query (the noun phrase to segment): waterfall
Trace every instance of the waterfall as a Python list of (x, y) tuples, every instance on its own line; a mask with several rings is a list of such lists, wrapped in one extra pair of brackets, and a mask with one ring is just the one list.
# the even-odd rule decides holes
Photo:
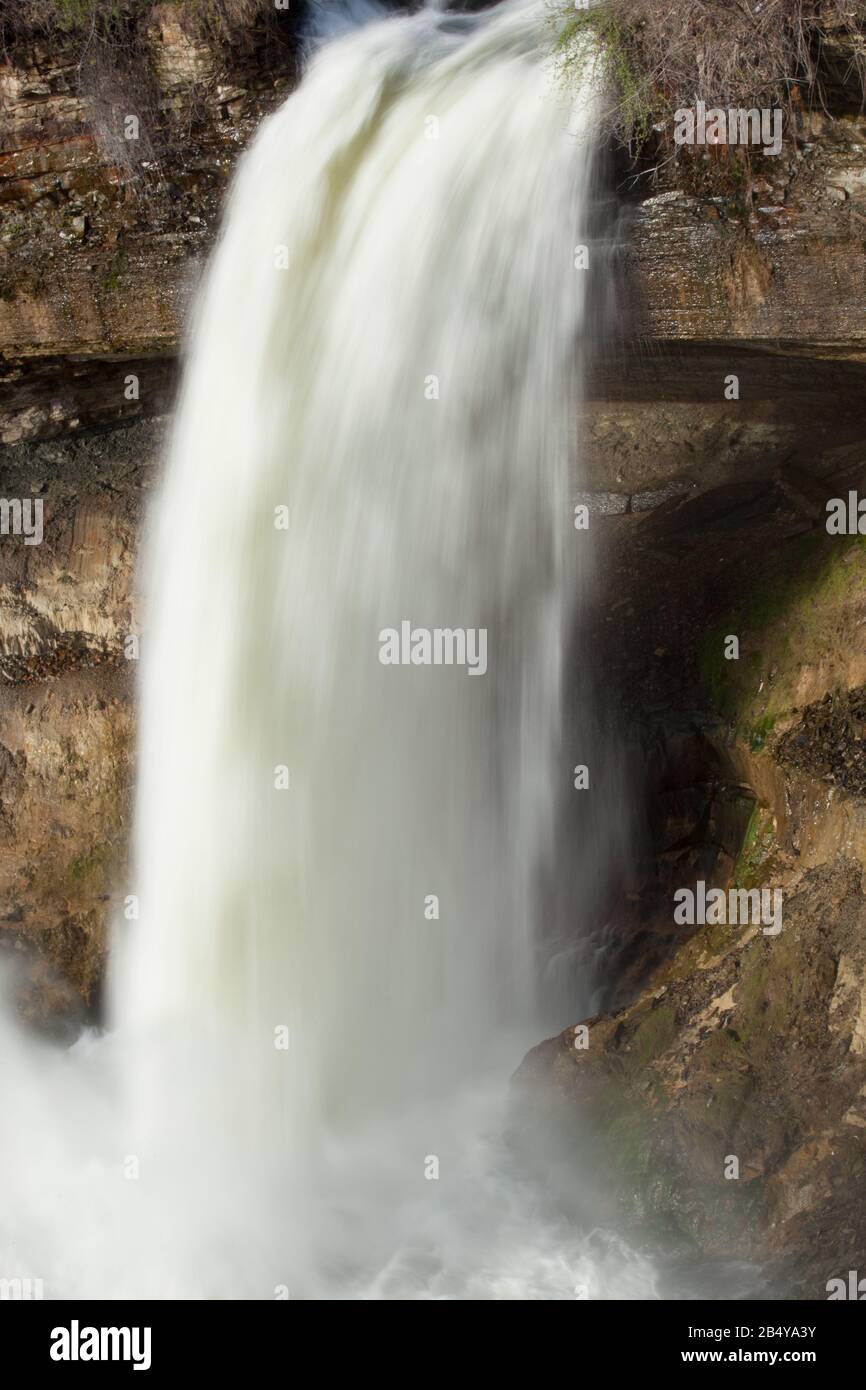
[[(276, 1082), (290, 1128), (295, 1105), (309, 1105), (308, 1121), (402, 1103), (425, 1087), (450, 1086), (507, 1028), (534, 1037), (533, 884), (552, 834), (553, 796), (570, 771), (559, 744), (561, 655), (571, 620), (575, 538), (567, 482), (586, 273), (574, 268), (574, 244), (583, 241), (592, 161), (584, 130), (590, 102), (562, 103), (539, 56), (538, 12), (521, 3), (474, 22), (431, 11), (366, 27), (320, 51), (300, 88), (266, 124), (242, 165), (202, 297), (149, 555), (136, 851), (142, 914), (121, 1015), (158, 1034), (195, 1027), (272, 1052), (275, 1026), (289, 1027), (289, 1056)], [(383, 631), (485, 633), (487, 670), (450, 665), (382, 664)], [(254, 1051), (232, 1107), (249, 1104), (251, 1125), (268, 1109), (254, 1093), (264, 1079)]]
[[(499, 1129), (506, 1078), (548, 1025), (537, 929), (539, 885), (550, 865), (557, 800), (570, 785), (572, 756), (562, 737), (563, 658), (588, 560), (569, 505), (589, 279), (574, 248), (589, 241), (593, 183), (591, 89), (565, 97), (550, 70), (544, 6), (517, 0), (472, 16), (433, 9), (369, 22), (318, 47), (302, 82), (243, 157), (196, 313), (167, 466), (147, 537), (134, 883), (141, 917), (122, 929), (115, 953), (110, 1044), (76, 1049), (87, 1092), (98, 1153), (77, 1185), (83, 1214), (65, 1213), (41, 1250), (66, 1292), (248, 1297), (570, 1297), (581, 1282), (593, 1296), (647, 1296), (653, 1275), (613, 1238), (560, 1229), (509, 1168)], [(106, 1178), (128, 1162), (132, 1181)]]

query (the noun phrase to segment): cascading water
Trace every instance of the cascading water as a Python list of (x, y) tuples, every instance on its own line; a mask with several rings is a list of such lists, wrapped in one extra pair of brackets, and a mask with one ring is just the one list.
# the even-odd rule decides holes
[[(522, 4), (482, 26), (436, 14), (371, 27), (320, 54), (298, 93), (266, 124), (242, 169), (203, 296), (149, 562), (151, 597), (144, 677), (137, 849), (143, 915), (123, 1014), (159, 1031), (199, 1020), (271, 1047), (275, 1025), (291, 1027), (290, 1059), (277, 1080), (290, 1118), (306, 1092), (312, 1119), (401, 1102), (438, 1081), (449, 1088), (499, 1027), (532, 1023), (532, 878), (549, 840), (559, 768), (560, 655), (570, 616), (568, 466), (575, 333), (580, 331), (585, 275), (573, 268), (590, 171), (583, 110), (563, 108), (538, 60), (535, 18)], [(487, 667), (382, 664), (383, 630), (457, 628), (487, 642)]]
[[(511, 1169), (498, 1135), (506, 1076), (546, 1026), (535, 932), (538, 883), (552, 846), (557, 790), (570, 780), (570, 754), (560, 738), (561, 655), (575, 619), (578, 555), (568, 496), (586, 281), (574, 248), (587, 240), (592, 176), (589, 91), (566, 103), (550, 77), (543, 7), (517, 0), (481, 15), (455, 16), (433, 10), (367, 25), (319, 50), (297, 92), (265, 125), (242, 163), (198, 311), (167, 471), (148, 543), (135, 863), (141, 918), (115, 952), (112, 1038), (59, 1059), (11, 1039), (17, 1078), (8, 1103), (26, 1107), (24, 1144), (50, 1125), (57, 1091), (74, 1087), (89, 1124), (59, 1138), (33, 1165), (33, 1180), (56, 1201), (55, 1224), (23, 1220), (15, 1251), (62, 1294), (269, 1297), (284, 1287), (295, 1297), (568, 1297), (583, 1283), (591, 1296), (649, 1296), (654, 1284), (646, 1264), (610, 1238), (564, 1229)], [(440, 629), (454, 664), (426, 664)], [(385, 664), (392, 629), (408, 663)]]

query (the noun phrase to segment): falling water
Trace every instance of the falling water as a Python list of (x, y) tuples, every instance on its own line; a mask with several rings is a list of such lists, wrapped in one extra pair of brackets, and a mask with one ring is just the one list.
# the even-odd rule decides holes
[[(137, 857), (143, 916), (122, 1014), (157, 1033), (196, 1026), (273, 1049), (274, 1027), (290, 1027), (290, 1054), (276, 1081), (291, 1131), (297, 1105), (310, 1107), (303, 1127), (454, 1083), (501, 1029), (533, 1021), (533, 879), (551, 835), (554, 791), (563, 774), (559, 745), (560, 655), (571, 618), (569, 440), (586, 275), (573, 268), (590, 181), (587, 103), (563, 106), (539, 57), (535, 11), (519, 4), (481, 25), (433, 13), (371, 26), (321, 52), (300, 89), (266, 125), (241, 170), (205, 288), (148, 561), (150, 600), (143, 692)], [(411, 628), (486, 631), (487, 667), (382, 664), (382, 631)], [(262, 1116), (255, 1061), (231, 1107), (250, 1101), (249, 1124)]]
[[(112, 1039), (63, 1059), (32, 1058), (18, 1042), (31, 1130), (49, 1121), (49, 1091), (78, 1086), (90, 1140), (71, 1128), (35, 1166), (56, 1203), (27, 1249), (63, 1293), (252, 1297), (509, 1297), (640, 1296), (652, 1293), (651, 1272), (613, 1238), (564, 1228), (514, 1172), (499, 1134), (506, 1077), (548, 1026), (536, 934), (539, 884), (549, 867), (557, 797), (571, 776), (561, 732), (562, 661), (583, 576), (568, 497), (582, 344), (588, 336), (587, 274), (575, 265), (575, 247), (588, 241), (593, 184), (590, 90), (565, 98), (550, 74), (544, 7), (518, 0), (472, 17), (430, 9), (339, 34), (317, 51), (299, 88), (265, 124), (241, 165), (196, 316), (167, 469), (149, 533), (134, 874), (141, 916), (115, 950)], [(452, 630), (486, 645), (484, 663), (382, 664), (387, 630)]]

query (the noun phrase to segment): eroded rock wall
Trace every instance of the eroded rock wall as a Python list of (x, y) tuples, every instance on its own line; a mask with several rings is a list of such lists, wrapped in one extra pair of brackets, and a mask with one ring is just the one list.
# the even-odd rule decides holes
[[(637, 802), (644, 804), (644, 839), (636, 887), (611, 910), (602, 938), (608, 989), (599, 1015), (580, 1021), (530, 1053), (515, 1077), (515, 1132), (548, 1133), (555, 1155), (548, 1178), (568, 1191), (575, 1173), (603, 1172), (613, 1179), (599, 1195), (609, 1218), (674, 1259), (694, 1254), (755, 1262), (771, 1295), (822, 1299), (828, 1280), (863, 1266), (866, 1244), (861, 1215), (866, 1188), (866, 1051), (866, 802), (862, 780), (863, 701), (866, 683), (866, 535), (828, 533), (828, 498), (866, 495), (866, 440), (795, 462), (743, 471), (739, 482), (722, 481), (711, 462), (687, 493), (673, 493), (652, 509), (592, 514), (605, 555), (603, 596), (592, 646), (603, 661), (606, 691), (628, 745)], [(681, 889), (696, 894), (700, 883), (727, 896), (721, 920), (689, 921), (675, 915)], [(732, 914), (729, 894), (767, 892), (767, 920)], [(731, 1296), (754, 1296), (753, 1271), (744, 1267)]]
[(7, 447), (1, 455), (4, 497), (41, 503), (42, 543), (27, 546), (23, 535), (7, 534), (0, 539), (0, 944), (5, 962), (16, 966), (14, 986), (24, 1014), (53, 1028), (74, 1028), (84, 1016), (98, 1011), (109, 924), (130, 891), (126, 875), (134, 742), (135, 671), (142, 638), (135, 583), (138, 541), (148, 493), (159, 468), (163, 431), (159, 422), (143, 422), (117, 431)]

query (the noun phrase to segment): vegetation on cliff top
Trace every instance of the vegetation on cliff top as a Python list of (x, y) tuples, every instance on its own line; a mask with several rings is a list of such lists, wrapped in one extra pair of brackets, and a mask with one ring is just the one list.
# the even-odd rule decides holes
[(702, 100), (708, 108), (781, 108), (789, 114), (800, 104), (821, 105), (844, 92), (848, 104), (866, 105), (866, 0), (717, 0), (712, 6), (696, 0), (673, 4), (655, 0), (596, 0), (587, 9), (568, 0), (551, 0), (557, 57), (566, 78), (585, 63), (585, 35), (595, 36), (602, 76), (613, 97), (608, 114), (611, 127), (635, 153), (655, 134), (664, 150), (673, 150), (673, 114)]
[(251, 28), (275, 30), (291, 21), (293, 26), (296, 4), (278, 10), (273, 0), (174, 0), (169, 5), (160, 0), (0, 0), (0, 47), (8, 49), (19, 41), (37, 37), (75, 41), (87, 45), (94, 43), (111, 43), (128, 49), (140, 43), (149, 25), (162, 14), (175, 16), (192, 37), (198, 35), (227, 44), (239, 42)]

